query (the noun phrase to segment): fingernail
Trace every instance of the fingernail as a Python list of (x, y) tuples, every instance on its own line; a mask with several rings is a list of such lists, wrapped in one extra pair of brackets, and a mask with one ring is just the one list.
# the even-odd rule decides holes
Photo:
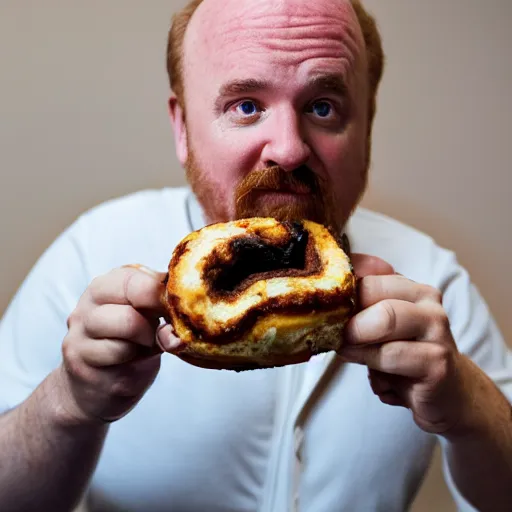
[(386, 319), (385, 312), (380, 304), (376, 304), (357, 313), (357, 314), (352, 320), (346, 331), (347, 337), (347, 342), (350, 344), (355, 344), (373, 337), (379, 335), (382, 326)]
[(157, 332), (157, 341), (162, 349), (163, 350), (168, 352), (177, 350), (183, 343), (175, 336), (172, 326), (167, 324), (160, 327)]

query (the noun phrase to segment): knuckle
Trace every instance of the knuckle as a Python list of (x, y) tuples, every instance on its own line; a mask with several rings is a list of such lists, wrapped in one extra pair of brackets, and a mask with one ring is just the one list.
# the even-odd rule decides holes
[(435, 307), (430, 308), (429, 315), (431, 319), (429, 331), (429, 338), (434, 341), (437, 341), (445, 339), (451, 334), (451, 329), (449, 317), (443, 307), (439, 305)]
[(435, 345), (433, 344), (430, 349), (430, 355), (429, 353), (431, 372), (431, 376), (432, 380), (436, 381), (440, 381), (444, 379), (448, 374), (450, 366), (451, 356), (451, 351), (446, 347), (442, 345)]
[(422, 291), (422, 297), (425, 299), (438, 304), (442, 304), (443, 300), (443, 296), (441, 291), (438, 289), (432, 286), (428, 285), (424, 285)]
[(449, 360), (450, 352), (448, 348), (442, 345), (432, 344), (430, 348), (430, 356), (434, 363), (443, 363)]
[(389, 301), (382, 301), (376, 306), (380, 308), (380, 315), (382, 319), (381, 321), (383, 336), (388, 337), (393, 334), (396, 328), (397, 322), (396, 314), (395, 310), (392, 305)]
[(70, 329), (73, 327), (82, 323), (82, 316), (81, 312), (77, 309), (74, 309), (69, 315), (67, 319), (67, 328)]
[(445, 311), (444, 310), (439, 313), (439, 314), (437, 318), (436, 324), (439, 331), (445, 336), (450, 333), (451, 333), (451, 328), (450, 321)]
[(373, 297), (380, 295), (380, 290), (382, 286), (379, 280), (376, 276), (365, 276), (360, 280), (359, 287), (359, 291), (361, 304), (363, 308), (366, 307), (373, 302)]
[(75, 340), (71, 336), (66, 336), (62, 344), (61, 350), (63, 358), (63, 362), (65, 367), (69, 374), (80, 378), (84, 375), (82, 358), (81, 357)]
[(100, 319), (99, 318), (99, 307), (93, 307), (86, 311), (82, 315), (82, 321), (84, 332), (89, 335), (94, 335), (97, 329), (98, 324)]
[(431, 288), (431, 299), (437, 303), (440, 304), (444, 303), (443, 302), (443, 295), (441, 291), (435, 288)]
[(89, 285), (88, 289), (88, 293), (93, 302), (97, 302), (98, 298), (99, 300), (100, 293), (103, 288), (103, 284), (105, 279), (104, 276), (98, 276), (94, 278), (93, 279)]
[(74, 357), (74, 348), (72, 344), (71, 339), (69, 335), (67, 335), (64, 339), (61, 348), (62, 355), (64, 360), (69, 361), (73, 359)]
[(400, 362), (404, 357), (406, 348), (404, 344), (400, 343), (389, 343), (382, 346), (382, 356), (386, 361), (389, 368), (393, 370), (400, 367)]

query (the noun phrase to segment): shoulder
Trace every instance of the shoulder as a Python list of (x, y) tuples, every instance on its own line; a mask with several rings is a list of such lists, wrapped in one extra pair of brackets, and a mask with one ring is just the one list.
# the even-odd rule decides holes
[(105, 226), (119, 227), (124, 224), (143, 221), (156, 221), (164, 216), (173, 217), (182, 213), (189, 189), (185, 187), (177, 187), (175, 188), (148, 189), (135, 192), (122, 196), (110, 199), (90, 208), (80, 217), (90, 223), (100, 223)]
[(140, 263), (162, 271), (166, 267), (172, 251), (177, 244), (190, 230), (186, 208), (186, 203), (189, 192), (187, 187), (144, 190), (106, 201), (90, 209), (80, 216), (76, 223), (75, 234), (78, 238), (91, 275), (95, 275), (106, 272), (117, 266), (132, 263)]

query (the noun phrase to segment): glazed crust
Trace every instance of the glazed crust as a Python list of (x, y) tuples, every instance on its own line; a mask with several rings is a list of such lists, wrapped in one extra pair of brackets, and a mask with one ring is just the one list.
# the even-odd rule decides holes
[(168, 314), (168, 319), (181, 343), (173, 353), (188, 362), (209, 368), (243, 370), (281, 366), (305, 362), (316, 354), (339, 349), (342, 342), (344, 326), (355, 310), (355, 278), (348, 255), (342, 248), (342, 243), (325, 227), (309, 221), (297, 223), (282, 222), (269, 218), (252, 218), (220, 224), (213, 224), (190, 234), (178, 244), (170, 261), (162, 301)]

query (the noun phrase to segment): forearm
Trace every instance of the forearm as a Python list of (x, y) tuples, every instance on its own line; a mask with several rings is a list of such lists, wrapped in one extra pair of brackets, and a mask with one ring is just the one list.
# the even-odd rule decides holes
[(22, 511), (26, 512), (43, 510), (68, 511), (78, 504), (94, 470), (107, 432), (107, 427), (99, 424), (81, 425), (67, 419), (63, 406), (58, 371), (55, 371), (45, 380), (24, 403), (17, 408), (0, 417), (0, 509), (7, 512)]
[(454, 432), (448, 437), (447, 459), (454, 482), (467, 500), (480, 512), (491, 512), (510, 511), (512, 502), (512, 407), (505, 397), (485, 375), (481, 374), (472, 385), (476, 396), (486, 397), (486, 401), (475, 399), (474, 405), (475, 415), (475, 426), (466, 431)]

